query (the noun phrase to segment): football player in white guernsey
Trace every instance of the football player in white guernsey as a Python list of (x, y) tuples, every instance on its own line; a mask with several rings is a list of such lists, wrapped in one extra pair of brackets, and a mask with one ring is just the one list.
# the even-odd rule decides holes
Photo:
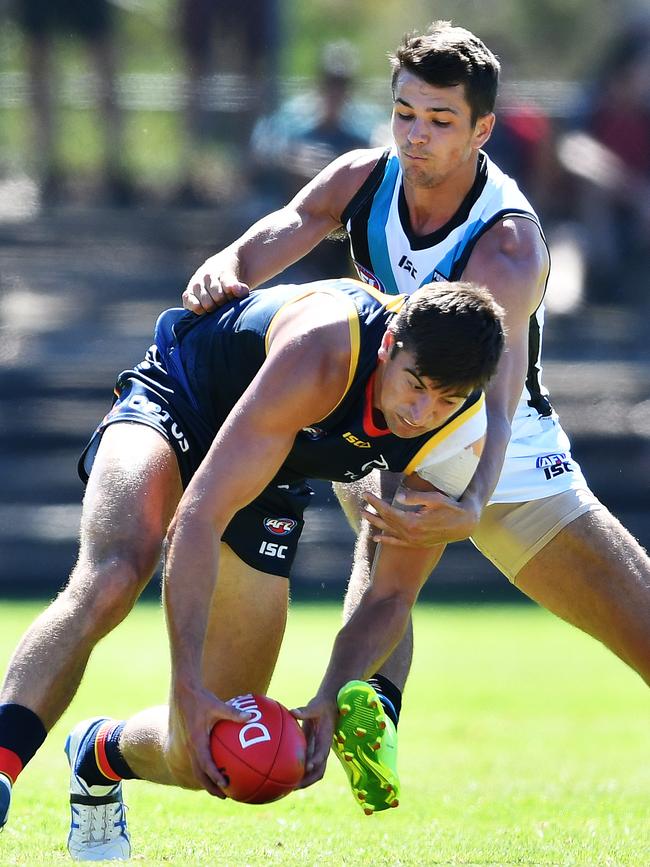
[[(550, 262), (539, 221), (513, 180), (505, 176), (482, 152), (495, 123), (494, 107), (500, 63), (475, 34), (446, 22), (435, 22), (425, 35), (407, 35), (392, 59), (393, 148), (355, 151), (338, 158), (280, 210), (260, 220), (231, 245), (206, 261), (192, 276), (183, 297), (186, 307), (199, 314), (268, 280), (336, 230), (347, 229), (359, 277), (387, 292), (409, 292), (429, 280), (462, 278), (485, 285), (506, 311), (507, 347), (487, 394), (488, 436), (482, 456), (471, 483), (457, 500), (441, 493), (398, 493), (390, 504), (396, 481), (379, 472), (353, 496), (340, 496), (350, 522), (358, 527), (362, 516), (368, 545), (358, 545), (347, 600), (347, 616), (353, 613), (367, 587), (374, 542), (397, 546), (438, 546), (468, 538), (525, 594), (562, 618), (597, 638), (650, 683), (650, 560), (645, 550), (590, 491), (541, 382), (540, 353), (544, 295)], [(411, 659), (412, 639), (408, 632), (373, 682), (389, 716), (396, 720)], [(340, 699), (348, 711), (375, 694), (360, 683)], [(361, 770), (372, 777), (372, 765), (359, 755)], [(384, 757), (384, 743), (376, 756)]]

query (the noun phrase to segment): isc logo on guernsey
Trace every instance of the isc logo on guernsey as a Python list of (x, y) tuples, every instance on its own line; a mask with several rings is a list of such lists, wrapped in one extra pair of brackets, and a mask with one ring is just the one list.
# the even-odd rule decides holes
[(267, 727), (261, 722), (262, 718), (262, 714), (256, 704), (252, 694), (247, 694), (232, 699), (226, 702), (238, 710), (250, 714), (250, 718), (248, 722), (243, 725), (239, 733), (239, 740), (243, 750), (255, 744), (271, 740), (270, 732)]
[(350, 432), (347, 432), (342, 435), (345, 440), (350, 443), (356, 447), (361, 448), (371, 448), (371, 443), (368, 441), (362, 440), (358, 438)]

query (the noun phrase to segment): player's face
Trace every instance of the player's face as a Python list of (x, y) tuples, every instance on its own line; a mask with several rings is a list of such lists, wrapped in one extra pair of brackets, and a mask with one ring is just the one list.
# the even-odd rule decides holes
[(454, 389), (442, 389), (427, 377), (422, 377), (417, 373), (413, 353), (400, 349), (391, 357), (392, 338), (388, 338), (382, 345), (379, 355), (380, 362), (375, 385), (374, 405), (383, 414), (386, 424), (392, 433), (402, 438), (411, 438), (419, 436), (442, 425), (461, 407), (468, 395), (456, 393)]
[(404, 177), (406, 183), (419, 188), (434, 188), (464, 169), (473, 170), (472, 158), (489, 137), (494, 121), (492, 113), (480, 118), (472, 125), (470, 106), (466, 100), (464, 85), (441, 87), (431, 85), (407, 70), (401, 70), (396, 82), (392, 118), (392, 131)]

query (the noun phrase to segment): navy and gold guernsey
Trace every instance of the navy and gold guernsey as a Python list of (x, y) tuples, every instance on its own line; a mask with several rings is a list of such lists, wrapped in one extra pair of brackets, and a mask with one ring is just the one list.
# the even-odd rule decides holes
[(404, 439), (374, 425), (372, 413), (372, 385), (382, 338), (392, 317), (406, 302), (406, 296), (387, 296), (356, 280), (329, 280), (302, 285), (284, 285), (255, 292), (204, 317), (173, 308), (162, 313), (157, 322), (153, 342), (143, 362), (118, 376), (114, 405), (97, 429), (80, 461), (80, 475), (86, 480), (104, 428), (120, 420), (141, 423), (157, 429), (175, 449), (184, 486), (200, 464), (218, 430), (264, 363), (277, 315), (289, 305), (315, 292), (327, 292), (345, 304), (352, 348), (347, 386), (335, 410), (300, 432), (278, 474), (255, 501), (235, 515), (223, 538), (248, 565), (275, 574), (288, 575), (303, 523), (302, 514), (311, 494), (306, 478), (352, 482), (377, 469), (418, 474), (446, 492), (458, 497), (470, 479), (479, 455), (486, 424), (483, 394), (477, 390), (442, 427), (418, 437)]

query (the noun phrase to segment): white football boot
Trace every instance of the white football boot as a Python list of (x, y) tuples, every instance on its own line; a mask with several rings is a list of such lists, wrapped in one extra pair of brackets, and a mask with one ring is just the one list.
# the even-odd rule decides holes
[(71, 823), (68, 839), (68, 849), (73, 861), (129, 860), (131, 852), (130, 838), (127, 831), (126, 808), (123, 802), (121, 782), (111, 786), (87, 786), (75, 771), (80, 750), (84, 747), (89, 731), (101, 718), (93, 718), (79, 723), (68, 736), (65, 745), (65, 751), (71, 768), (70, 785)]

